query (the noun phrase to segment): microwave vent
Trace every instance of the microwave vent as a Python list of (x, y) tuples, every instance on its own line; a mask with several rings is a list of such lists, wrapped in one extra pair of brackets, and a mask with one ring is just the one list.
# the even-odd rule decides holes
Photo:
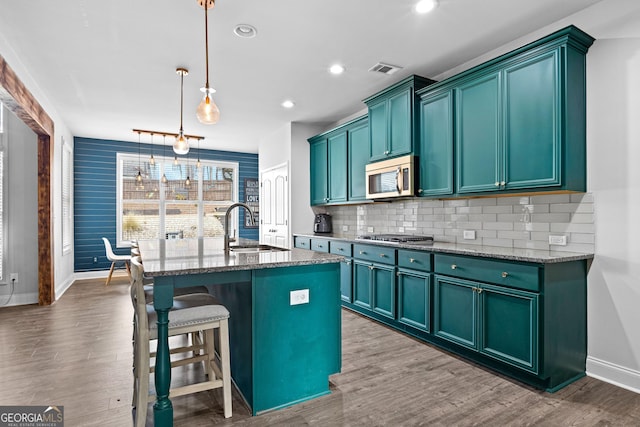
[(368, 71), (372, 72), (383, 73), (381, 74), (391, 75), (404, 67), (402, 67), (388, 64), (379, 62), (369, 69)]

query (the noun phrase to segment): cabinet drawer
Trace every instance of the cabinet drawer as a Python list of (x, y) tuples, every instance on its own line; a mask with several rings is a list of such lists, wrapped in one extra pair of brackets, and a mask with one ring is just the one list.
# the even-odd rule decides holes
[(302, 237), (296, 236), (294, 241), (294, 245), (296, 248), (309, 249), (310, 249), (311, 245), (310, 243), (311, 239), (306, 237)]
[(395, 264), (395, 249), (380, 246), (368, 245), (354, 244), (353, 249), (353, 256), (358, 259), (373, 262), (387, 264)]
[(503, 261), (473, 258), (451, 255), (435, 254), (434, 259), (434, 271), (440, 274), (468, 279), (476, 281), (486, 282), (536, 292), (540, 291), (540, 267), (533, 265), (507, 262)]
[(350, 243), (343, 242), (337, 241), (331, 241), (330, 244), (330, 253), (346, 256), (351, 256), (352, 254), (352, 247)]
[(431, 271), (431, 253), (429, 252), (400, 249), (398, 251), (398, 256), (397, 265), (400, 267), (417, 270), (426, 271)]
[(311, 239), (311, 250), (319, 252), (329, 252), (329, 242), (328, 240), (320, 239)]

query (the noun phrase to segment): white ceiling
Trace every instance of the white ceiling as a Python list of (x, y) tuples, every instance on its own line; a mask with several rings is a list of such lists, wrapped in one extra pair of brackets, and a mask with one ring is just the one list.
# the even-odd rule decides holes
[[(413, 10), (414, 0), (217, 0), (215, 9), (209, 11), (210, 79), (221, 114), (218, 125), (202, 126), (194, 115), (205, 79), (204, 12), (195, 0), (32, 0), (28, 1), (0, 0), (0, 36), (5, 38), (75, 136), (131, 141), (139, 140), (132, 127), (177, 133), (179, 126), (180, 80), (174, 69), (182, 65), (191, 71), (185, 79), (185, 133), (206, 136), (200, 147), (257, 153), (259, 140), (289, 122), (334, 122), (365, 108), (361, 100), (411, 74), (434, 77), (469, 60), (598, 2), (594, 0), (441, 0), (438, 8), (428, 15), (417, 15)], [(392, 77), (367, 71), (378, 61), (405, 67)], [(241, 39), (232, 33), (236, 24), (251, 24), (259, 30), (256, 39)], [(330, 75), (326, 70), (335, 61), (344, 64), (348, 70), (341, 76)], [(287, 111), (279, 105), (287, 98), (296, 102), (295, 108)]]

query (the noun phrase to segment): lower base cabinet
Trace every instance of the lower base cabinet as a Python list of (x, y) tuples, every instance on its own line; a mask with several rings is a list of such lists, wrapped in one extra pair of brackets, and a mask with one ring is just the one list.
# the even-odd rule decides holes
[[(329, 244), (330, 251), (345, 256), (340, 271), (343, 306), (403, 332), (441, 347), (531, 385), (553, 392), (584, 376), (586, 365), (586, 289), (587, 260), (579, 260), (544, 264), (395, 248), (384, 246), (353, 244), (333, 239)], [(309, 241), (300, 238), (299, 247), (312, 246)]]
[(537, 374), (538, 334), (538, 294), (436, 275), (434, 295), (434, 335), (477, 351), (485, 355)]

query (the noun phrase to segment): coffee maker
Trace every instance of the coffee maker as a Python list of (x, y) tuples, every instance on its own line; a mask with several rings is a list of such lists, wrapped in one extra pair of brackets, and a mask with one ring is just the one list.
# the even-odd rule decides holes
[(313, 229), (314, 233), (332, 233), (332, 228), (331, 215), (324, 213), (326, 214), (316, 214), (315, 216), (314, 225)]

